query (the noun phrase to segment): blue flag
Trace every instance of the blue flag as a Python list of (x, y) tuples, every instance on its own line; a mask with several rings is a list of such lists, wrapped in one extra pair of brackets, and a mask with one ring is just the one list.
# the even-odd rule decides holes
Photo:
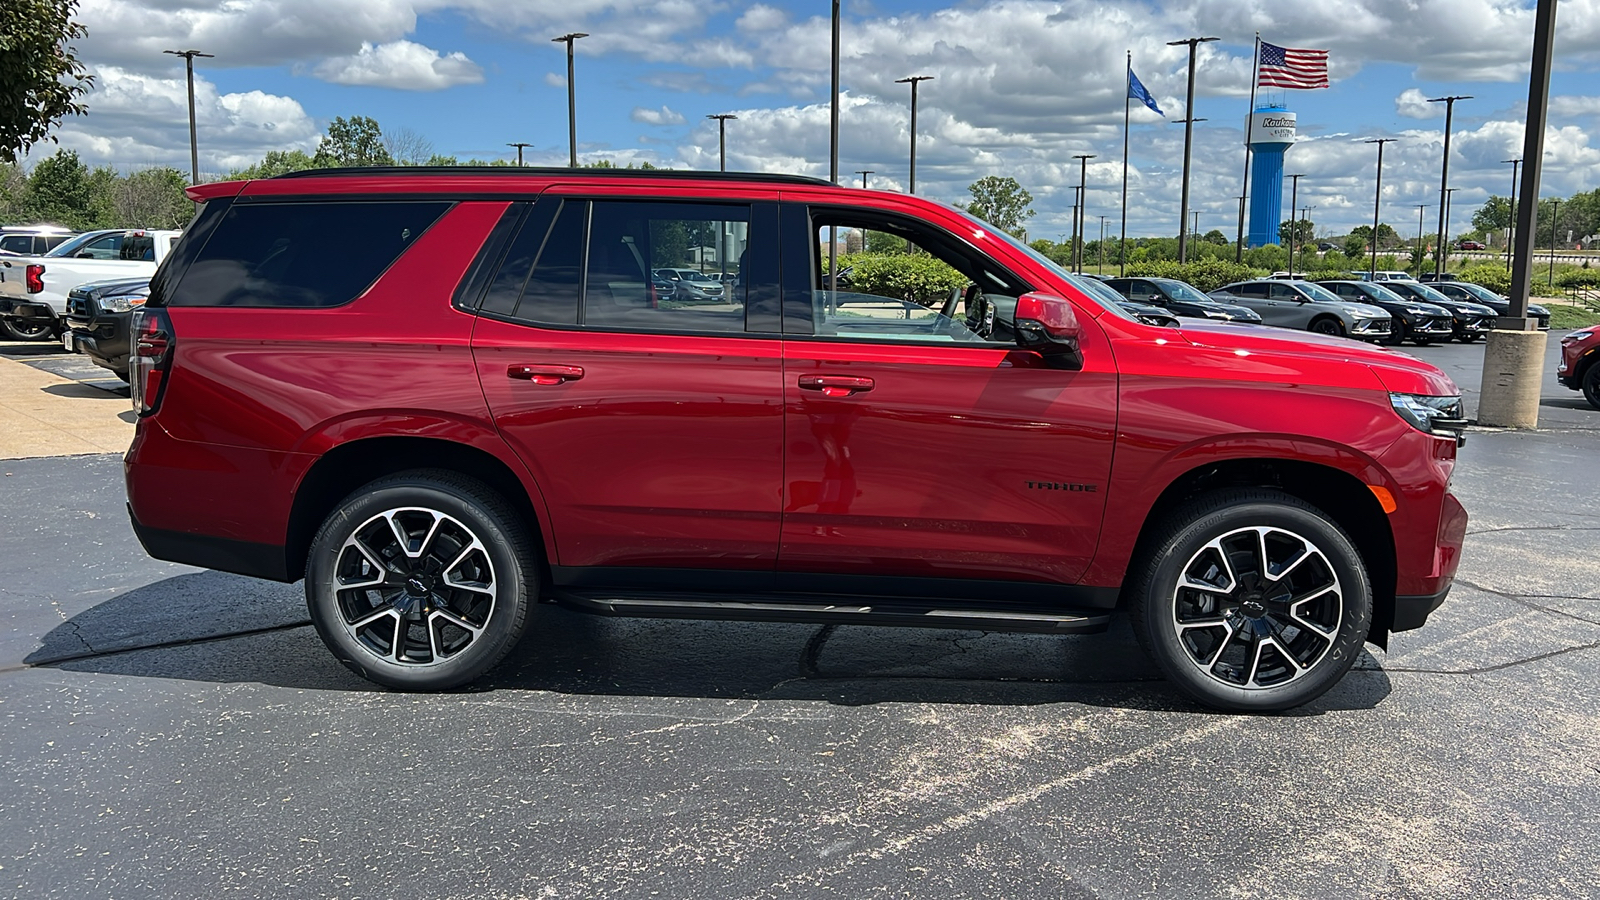
[(1128, 72), (1128, 84), (1127, 97), (1139, 101), (1151, 110), (1156, 112), (1164, 117), (1164, 113), (1159, 107), (1153, 97), (1129, 67)]

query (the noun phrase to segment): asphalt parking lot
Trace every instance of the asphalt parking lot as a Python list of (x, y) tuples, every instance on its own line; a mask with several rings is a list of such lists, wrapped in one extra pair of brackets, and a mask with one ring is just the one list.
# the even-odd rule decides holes
[[(1105, 635), (1070, 638), (957, 631), (598, 619), (542, 606), (523, 652), (484, 683), (457, 694), (422, 696), (381, 692), (338, 667), (307, 624), (300, 589), (157, 562), (143, 555), (125, 521), (118, 457), (99, 455), (0, 461), (6, 527), (0, 537), (0, 767), (0, 894), (21, 897), (1105, 897), (1595, 897), (1600, 887), (1600, 523), (1590, 483), (1600, 461), (1600, 413), (1547, 377), (1540, 432), (1473, 431), (1462, 454), (1455, 488), (1473, 517), (1458, 586), (1426, 628), (1397, 635), (1317, 703), (1284, 716), (1240, 717), (1204, 712), (1163, 684), (1122, 625)], [(1482, 344), (1407, 349), (1449, 371), (1475, 406)], [(62, 354), (24, 353), (8, 345), (1, 355), (83, 382), (103, 379)]]

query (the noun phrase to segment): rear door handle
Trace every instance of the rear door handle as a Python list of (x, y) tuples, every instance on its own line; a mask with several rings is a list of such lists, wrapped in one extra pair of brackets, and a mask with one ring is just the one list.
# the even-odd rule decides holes
[(556, 385), (581, 379), (584, 374), (583, 368), (578, 366), (519, 364), (508, 366), (507, 375), (510, 379), (527, 380), (540, 385)]
[(798, 382), (800, 389), (819, 391), (826, 397), (835, 398), (848, 397), (860, 392), (870, 391), (874, 386), (874, 380), (868, 377), (824, 375), (801, 375)]

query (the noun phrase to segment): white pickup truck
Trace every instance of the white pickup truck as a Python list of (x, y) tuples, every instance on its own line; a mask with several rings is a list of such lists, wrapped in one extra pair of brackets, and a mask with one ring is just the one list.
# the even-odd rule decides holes
[(70, 291), (81, 284), (115, 278), (150, 277), (182, 234), (175, 230), (127, 230), (107, 233), (74, 247), (64, 244), (56, 251), (67, 250), (66, 255), (7, 257), (0, 259), (0, 332), (15, 339), (37, 339), (58, 336), (66, 329), (65, 318)]

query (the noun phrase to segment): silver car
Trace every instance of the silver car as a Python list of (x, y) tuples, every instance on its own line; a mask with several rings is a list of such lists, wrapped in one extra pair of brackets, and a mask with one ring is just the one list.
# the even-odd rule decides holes
[(1341, 335), (1368, 341), (1387, 340), (1391, 332), (1391, 316), (1384, 310), (1342, 299), (1318, 285), (1303, 281), (1261, 279), (1231, 284), (1209, 294), (1214, 300), (1244, 306), (1257, 312), (1266, 325), (1307, 330), (1328, 335)]

